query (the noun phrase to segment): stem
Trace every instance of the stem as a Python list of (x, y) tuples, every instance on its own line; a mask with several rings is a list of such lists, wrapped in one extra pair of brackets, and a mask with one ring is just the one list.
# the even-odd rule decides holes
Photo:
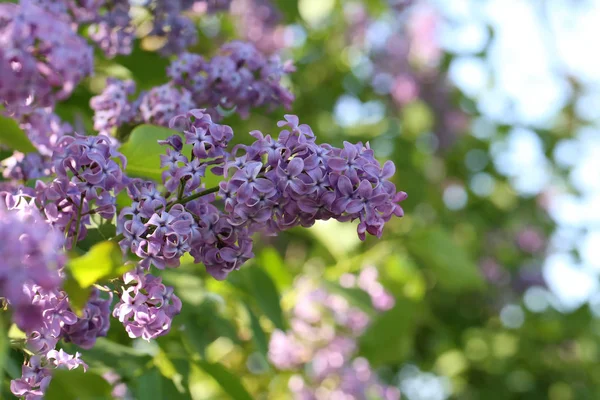
[[(209, 194), (213, 193), (218, 192), (219, 188), (219, 186), (214, 186), (216, 187), (210, 188), (205, 190), (189, 196), (183, 198), (175, 203), (176, 204), (185, 204), (196, 199)], [(169, 207), (168, 206), (167, 210), (171, 208)]]
[(77, 244), (80, 231), (81, 220), (82, 216), (82, 210), (85, 197), (85, 191), (81, 196), (77, 216), (76, 224), (76, 228), (73, 245), (74, 244), (75, 246)]
[(185, 182), (182, 180), (181, 179), (180, 183), (176, 202), (181, 200), (183, 197), (184, 190), (185, 186)]
[(80, 176), (80, 175), (69, 163), (67, 166), (76, 177), (82, 182), (86, 182), (86, 180)]

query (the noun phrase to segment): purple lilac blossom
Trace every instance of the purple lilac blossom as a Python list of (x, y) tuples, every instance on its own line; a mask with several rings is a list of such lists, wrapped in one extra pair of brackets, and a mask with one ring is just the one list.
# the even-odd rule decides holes
[[(364, 358), (356, 357), (357, 339), (370, 322), (369, 317), (355, 307), (351, 306), (345, 298), (329, 292), (307, 277), (301, 276), (294, 283), (296, 298), (290, 321), (291, 330), (285, 332), (277, 330), (272, 333), (269, 345), (269, 360), (277, 369), (297, 372), (289, 379), (288, 386), (295, 400), (339, 398), (365, 399), (374, 398), (392, 400), (400, 399), (399, 389), (383, 384)], [(347, 287), (356, 287), (367, 292), (381, 283), (377, 279), (377, 270), (373, 267), (368, 267), (358, 276), (347, 274), (340, 279), (340, 285)], [(359, 328), (348, 322), (356, 312), (364, 315), (364, 322)], [(373, 307), (377, 310), (382, 311), (393, 306), (393, 297), (383, 289), (384, 294), (392, 299), (384, 308), (377, 307), (376, 299), (372, 297)]]
[(78, 317), (70, 310), (66, 293), (58, 290), (47, 290), (38, 285), (27, 283), (23, 285), (23, 291), (29, 296), (30, 306), (40, 308), (42, 317), (35, 325), (29, 324), (23, 328), (26, 335), (26, 346), (33, 355), (24, 365), (22, 369), (22, 377), (11, 382), (11, 391), (18, 396), (23, 396), (27, 399), (41, 399), (51, 379), (51, 369), (58, 368), (74, 369), (81, 365), (86, 370), (87, 366), (80, 358), (80, 353), (73, 355), (64, 352), (63, 348), (57, 351), (55, 348), (61, 336), (62, 331), (77, 323)]
[(217, 106), (227, 110), (233, 109), (243, 117), (248, 117), (251, 108), (264, 107), (271, 110), (279, 106), (289, 109), (294, 97), (280, 82), (284, 76), (295, 70), (291, 62), (282, 62), (277, 55), (266, 57), (253, 44), (239, 41), (233, 41), (223, 45), (216, 56), (206, 62), (201, 56), (186, 53), (182, 55), (180, 59), (173, 62), (168, 70), (169, 77), (177, 84), (185, 88), (192, 94), (192, 98), (197, 107), (209, 108), (211, 116), (215, 118), (219, 116)]
[(161, 278), (150, 275), (139, 269), (133, 272), (126, 273), (123, 277), (124, 286), (120, 300), (113, 310), (113, 316), (123, 323), (127, 332), (131, 338), (141, 338), (148, 340), (167, 334), (170, 330), (173, 317), (180, 313), (182, 304), (178, 297), (173, 292), (173, 288), (162, 284)]
[(0, 4), (0, 92), (0, 102), (7, 106), (7, 110), (19, 114), (30, 111), (37, 107), (53, 106), (55, 102), (66, 99), (82, 79), (93, 72), (93, 56), (91, 47), (74, 31), (68, 22), (58, 18), (28, 0), (18, 5), (10, 4)]
[[(390, 160), (381, 167), (368, 145), (344, 143), (344, 149), (315, 144), (315, 137), (309, 126), (299, 123), (297, 117), (290, 115), (277, 125), (283, 129), (276, 140), (257, 131), (250, 133), (256, 140), (252, 145), (239, 145), (228, 151), (228, 144), (234, 134), (229, 126), (217, 124), (204, 110), (194, 110), (172, 119), (170, 127), (182, 131), (183, 137), (176, 135), (160, 143), (168, 147), (161, 159), (163, 183), (168, 193), (164, 197), (152, 183), (134, 180), (127, 189), (134, 203), (121, 211), (117, 232), (123, 235), (120, 245), (124, 251), (130, 250), (142, 259), (139, 265), (147, 270), (151, 265), (160, 268), (179, 266), (179, 258), (188, 251), (197, 262), (202, 262), (213, 277), (223, 279), (253, 256), (251, 235), (258, 230), (272, 235), (297, 225), (310, 226), (317, 220), (334, 218), (341, 221), (358, 220), (358, 235), (362, 240), (368, 234), (381, 236), (384, 224), (394, 216), (403, 216), (403, 211), (398, 203), (406, 198), (405, 192), (396, 192), (395, 185), (389, 181), (396, 169)], [(206, 194), (202, 181), (208, 169), (214, 174), (226, 177), (218, 186)], [(192, 147), (190, 156), (183, 154), (183, 142)], [(221, 209), (213, 204), (218, 198), (223, 204)], [(190, 196), (195, 196), (182, 204), (175, 204)], [(361, 319), (358, 314), (354, 320), (358, 325)]]
[(95, 345), (97, 337), (106, 337), (110, 324), (110, 308), (112, 300), (112, 292), (107, 300), (100, 297), (100, 291), (94, 288), (90, 297), (84, 309), (81, 317), (77, 317), (77, 321), (73, 324), (63, 326), (61, 335), (65, 342), (72, 342), (80, 347), (84, 349), (90, 349)]
[(284, 26), (280, 24), (282, 18), (281, 14), (274, 5), (271, 0), (234, 0), (231, 5), (231, 13), (238, 18), (237, 28), (239, 33), (248, 41), (254, 45), (261, 51), (267, 54), (272, 54), (286, 47), (286, 30)]
[(94, 112), (94, 129), (103, 134), (111, 134), (113, 129), (125, 124), (133, 122), (136, 118), (138, 105), (128, 99), (136, 92), (135, 82), (130, 80), (126, 81), (122, 81), (114, 78), (108, 78), (106, 84), (104, 91), (99, 95), (93, 97), (90, 101), (90, 106)]
[(23, 397), (27, 400), (35, 400), (42, 399), (45, 392), (49, 385), (52, 378), (50, 368), (45, 368), (42, 364), (42, 356), (35, 355), (30, 358), (29, 362), (24, 364), (22, 367), (22, 377), (12, 381), (10, 385), (11, 391), (15, 396)]
[(125, 186), (129, 179), (121, 172), (126, 166), (126, 158), (120, 154), (107, 136), (82, 136), (77, 134), (73, 136), (63, 136), (58, 142), (52, 157), (53, 167), (57, 177), (48, 184), (38, 180), (35, 187), (36, 195), (36, 201), (43, 210), (47, 219), (51, 225), (67, 233), (67, 247), (72, 246), (72, 242), (83, 239), (86, 234), (86, 226), (90, 221), (90, 214), (96, 214), (103, 218), (111, 220), (116, 212), (116, 196)]
[(54, 17), (75, 25), (87, 25), (89, 29), (89, 37), (104, 53), (106, 57), (111, 58), (119, 54), (127, 54), (131, 53), (134, 34), (134, 28), (129, 14), (131, 6), (129, 0), (99, 0), (85, 1), (63, 0), (28, 0), (43, 8)]
[(139, 105), (139, 109), (141, 118), (144, 122), (153, 124), (166, 126), (173, 117), (194, 108), (191, 95), (185, 88), (177, 88), (171, 83), (154, 88), (140, 96)]
[(63, 246), (63, 238), (61, 234), (48, 225), (35, 206), (31, 197), (14, 196), (5, 192), (0, 194), (3, 200), (0, 205), (0, 235), (3, 239), (0, 243), (0, 252), (3, 256), (0, 271), (0, 297), (5, 297), (13, 310), (13, 321), (23, 330), (38, 326), (42, 323), (42, 317), (43, 307), (32, 301), (33, 293), (28, 289), (32, 284), (45, 290), (53, 290), (59, 286), (62, 280), (59, 271), (65, 262), (64, 255), (56, 251)]

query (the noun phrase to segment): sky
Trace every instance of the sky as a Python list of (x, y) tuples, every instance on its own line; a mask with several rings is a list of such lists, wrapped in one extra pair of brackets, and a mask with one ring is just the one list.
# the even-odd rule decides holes
[[(475, 99), (485, 119), (518, 125), (506, 138), (492, 143), (492, 157), (497, 169), (509, 178), (515, 190), (523, 196), (532, 196), (547, 190), (553, 193), (548, 211), (559, 226), (551, 240), (551, 253), (544, 264), (544, 275), (551, 291), (550, 301), (556, 308), (568, 311), (589, 301), (600, 308), (598, 280), (600, 272), (600, 132), (600, 53), (591, 46), (600, 35), (600, 0), (434, 0), (447, 20), (440, 32), (440, 39), (445, 49), (460, 55), (450, 68), (450, 78), (460, 88)], [(583, 83), (584, 94), (575, 107), (579, 117), (590, 122), (589, 126), (573, 133), (573, 138), (562, 141), (552, 156), (559, 166), (570, 169), (567, 182), (558, 176), (544, 156), (541, 140), (533, 128), (553, 127), (559, 112), (573, 95), (564, 76), (573, 76)], [(491, 40), (486, 61), (474, 57)], [(491, 25), (495, 33), (493, 38), (488, 37), (486, 23)], [(579, 260), (570, 253), (573, 249), (578, 251)], [(577, 193), (567, 190), (569, 186), (575, 187)]]

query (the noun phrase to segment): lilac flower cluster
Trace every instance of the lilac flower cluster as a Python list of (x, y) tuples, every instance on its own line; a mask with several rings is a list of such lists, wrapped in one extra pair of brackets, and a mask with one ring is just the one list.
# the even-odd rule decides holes
[(161, 49), (161, 53), (167, 55), (180, 53), (197, 42), (198, 38), (196, 29), (193, 21), (181, 14), (185, 7), (184, 1), (174, 0), (157, 0), (149, 2), (149, 8), (154, 17), (152, 30), (150, 34), (156, 36), (165, 38), (166, 42)]
[(88, 367), (80, 358), (80, 352), (72, 355), (65, 352), (62, 348), (61, 350), (49, 350), (46, 355), (34, 355), (30, 357), (29, 361), (22, 366), (22, 377), (11, 381), (10, 387), (13, 394), (28, 400), (40, 400), (44, 398), (44, 394), (48, 387), (52, 378), (51, 370), (59, 368), (72, 370), (81, 366), (86, 371)]
[(343, 222), (359, 219), (358, 230), (359, 237), (364, 241), (366, 233), (380, 237), (385, 223), (395, 216), (402, 217), (403, 211), (398, 203), (406, 198), (405, 192), (396, 192), (395, 185), (389, 181), (395, 171), (394, 162), (388, 161), (381, 167), (368, 145), (344, 143), (343, 149), (324, 144), (316, 145), (314, 133), (308, 125), (300, 124), (296, 116), (286, 115), (286, 121), (280, 121), (277, 126), (284, 128), (276, 139), (257, 131), (250, 133), (256, 140), (251, 146), (239, 146), (237, 155), (225, 164), (225, 175), (233, 174), (229, 181), (221, 183), (219, 193), (226, 201), (225, 209), (229, 212), (231, 221), (238, 226), (249, 226), (251, 230), (264, 229), (273, 234), (297, 225), (310, 226), (317, 220), (325, 220), (333, 218)]
[[(376, 398), (394, 400), (401, 398), (397, 388), (384, 385), (371, 368), (367, 360), (355, 356), (357, 348), (356, 339), (366, 328), (370, 322), (369, 316), (359, 309), (349, 304), (344, 297), (329, 292), (306, 277), (299, 277), (293, 285), (297, 295), (290, 322), (291, 330), (287, 332), (276, 330), (272, 333), (269, 345), (269, 359), (277, 369), (297, 372), (289, 380), (288, 386), (295, 399), (315, 399), (344, 398), (361, 399)], [(380, 312), (394, 307), (394, 298), (383, 289), (378, 281), (377, 270), (373, 267), (366, 267), (358, 277), (346, 273), (339, 282), (344, 286), (353, 287), (357, 286), (369, 293), (373, 301), (373, 307)], [(304, 369), (305, 375), (299, 374)]]
[(0, 206), (0, 235), (3, 239), (0, 243), (0, 252), (2, 259), (0, 266), (0, 296), (6, 299), (13, 310), (13, 319), (20, 328), (25, 330), (29, 327), (39, 325), (43, 319), (42, 314), (43, 309), (32, 302), (32, 294), (24, 285), (33, 284), (44, 290), (52, 291), (61, 283), (62, 279), (59, 272), (64, 263), (64, 256), (55, 251), (63, 246), (63, 237), (48, 225), (33, 203), (31, 198), (13, 196), (3, 193), (3, 200)]
[[(384, 224), (394, 216), (403, 216), (403, 211), (398, 203), (406, 198), (406, 193), (395, 191), (395, 186), (388, 179), (394, 174), (394, 164), (388, 161), (381, 167), (368, 146), (345, 144), (344, 150), (315, 143), (314, 132), (306, 125), (299, 125), (297, 117), (288, 115), (278, 126), (285, 128), (276, 140), (257, 131), (251, 133), (257, 140), (249, 146), (237, 145), (231, 153), (226, 149), (234, 134), (230, 127), (213, 122), (211, 117), (202, 110), (194, 110), (173, 119), (170, 126), (183, 132), (183, 137), (176, 135), (163, 142), (167, 147), (166, 155), (161, 156), (161, 166), (165, 169), (162, 176), (167, 195), (163, 197), (152, 182), (132, 181), (127, 190), (133, 201), (132, 205), (123, 209), (119, 217), (118, 233), (124, 235), (120, 243), (124, 251), (130, 251), (141, 258), (140, 265), (147, 270), (152, 265), (160, 269), (179, 265), (179, 258), (188, 251), (197, 262), (202, 262), (213, 277), (223, 279), (253, 256), (251, 234), (258, 231), (274, 234), (297, 225), (310, 226), (317, 220), (333, 218), (343, 221), (359, 219), (358, 234), (362, 240), (367, 233), (381, 237)], [(209, 167), (214, 174), (226, 177), (218, 186), (207, 191), (202, 182)], [(184, 155), (184, 141), (191, 149), (190, 157)], [(222, 204), (222, 209), (215, 206), (217, 198)]]
[(0, 270), (0, 297), (5, 298), (13, 312), (12, 317), (14, 322), (26, 335), (26, 347), (33, 354), (23, 367), (22, 378), (11, 381), (11, 391), (18, 396), (23, 396), (27, 399), (41, 399), (50, 381), (52, 368), (65, 368), (72, 369), (80, 365), (87, 367), (79, 358), (79, 354), (71, 355), (55, 349), (60, 339), (73, 342), (84, 348), (92, 348), (98, 336), (105, 336), (108, 330), (111, 298), (105, 300), (100, 298), (98, 290), (93, 292), (80, 319), (71, 311), (66, 293), (59, 288), (63, 278), (62, 270), (65, 260), (64, 254), (59, 250), (64, 244), (64, 237), (49, 224), (39, 211), (32, 193), (25, 190), (15, 194), (3, 192), (1, 196), (3, 200), (0, 204), (0, 233), (3, 238), (0, 249), (3, 259)]
[(271, 110), (281, 105), (289, 109), (294, 97), (281, 83), (283, 77), (294, 70), (290, 62), (282, 63), (277, 56), (266, 57), (250, 43), (236, 41), (223, 44), (218, 54), (208, 61), (199, 55), (184, 52), (168, 66), (167, 74), (173, 81), (141, 93), (135, 101), (130, 98), (135, 92), (134, 82), (109, 79), (103, 92), (92, 98), (90, 105), (95, 112), (94, 119), (94, 127), (100, 132), (108, 134), (123, 124), (131, 124), (143, 122), (166, 126), (173, 117), (195, 108), (206, 108), (214, 120), (220, 120), (225, 109), (234, 110), (245, 118), (252, 108), (263, 107)]
[(278, 11), (271, 0), (234, 0), (231, 5), (231, 14), (237, 17), (236, 26), (239, 32), (247, 41), (252, 43), (261, 51), (267, 54), (272, 54), (280, 50), (286, 46), (286, 31), (284, 26), (280, 24), (282, 19), (281, 13)]
[[(95, 330), (87, 313), (81, 320), (70, 310), (66, 293), (58, 290), (47, 290), (35, 284), (27, 283), (21, 287), (30, 298), (30, 305), (42, 310), (42, 319), (30, 319), (25, 330), (26, 336), (26, 346), (33, 354), (27, 362), (22, 366), (22, 377), (11, 382), (11, 391), (18, 396), (22, 396), (26, 399), (41, 399), (51, 380), (51, 370), (57, 368), (74, 369), (81, 365), (85, 370), (88, 366), (81, 360), (78, 352), (74, 355), (68, 354), (62, 349), (56, 350), (59, 339), (64, 338), (65, 331), (75, 326), (80, 338), (86, 337), (86, 344), (93, 345), (97, 336), (105, 336), (107, 328), (102, 331)], [(96, 315), (96, 319), (108, 320), (108, 306), (106, 306), (102, 315)], [(94, 294), (91, 301), (98, 304), (101, 300)], [(91, 309), (89, 303), (85, 310)]]
[(153, 124), (166, 126), (173, 117), (194, 108), (194, 104), (192, 100), (191, 95), (186, 89), (177, 87), (171, 83), (156, 87), (145, 93), (139, 98), (139, 110), (142, 121)]
[(126, 330), (131, 338), (141, 338), (148, 340), (164, 335), (170, 331), (173, 316), (180, 313), (182, 305), (178, 297), (173, 293), (173, 289), (162, 284), (161, 278), (146, 273), (140, 269), (134, 272), (129, 272), (124, 275), (123, 280), (126, 286), (122, 288), (122, 294), (120, 300), (113, 310), (113, 316), (119, 319), (124, 325)]
[[(214, 108), (234, 109), (243, 117), (247, 117), (251, 108), (264, 107), (271, 109), (282, 105), (288, 110), (293, 100), (293, 95), (281, 85), (280, 81), (284, 75), (294, 71), (293, 65), (289, 62), (283, 64), (277, 55), (265, 57), (253, 44), (239, 41), (232, 41), (222, 46), (217, 55), (207, 62), (201, 56), (187, 53), (183, 54), (169, 66), (167, 73), (174, 83), (186, 88), (192, 95), (193, 102), (201, 107)], [(212, 111), (213, 118), (219, 115)]]
[(198, 37), (197, 29), (193, 20), (182, 14), (183, 12), (188, 11), (195, 13), (210, 13), (227, 10), (231, 0), (147, 0), (144, 5), (154, 17), (152, 28), (149, 34), (165, 39), (165, 44), (159, 51), (164, 55), (168, 55), (179, 54), (184, 51), (189, 47), (197, 43)]
[(0, 4), (0, 88), (0, 103), (4, 104), (11, 111), (19, 113), (29, 112), (35, 107), (52, 106), (55, 102), (67, 98), (82, 79), (93, 72), (93, 57), (92, 50), (86, 43), (72, 28), (68, 21), (62, 20), (30, 1), (25, 1), (18, 5), (8, 4)]
[(66, 233), (68, 247), (86, 236), (86, 227), (90, 222), (90, 215), (95, 214), (108, 220), (112, 219), (116, 210), (116, 196), (125, 186), (128, 179), (122, 171), (126, 166), (126, 158), (117, 151), (107, 136), (85, 136), (75, 135), (73, 136), (63, 136), (58, 142), (52, 157), (53, 169), (57, 177), (49, 183), (37, 181), (35, 189), (36, 201), (43, 210), (48, 221), (51, 225)]
[(71, 342), (84, 349), (90, 349), (95, 345), (97, 337), (106, 337), (110, 324), (109, 316), (111, 312), (110, 308), (112, 301), (112, 293), (109, 294), (107, 299), (101, 298), (99, 289), (94, 288), (90, 297), (84, 309), (81, 317), (79, 317), (75, 323), (62, 326), (61, 337), (66, 342)]
[(122, 81), (114, 78), (108, 78), (106, 84), (105, 88), (101, 95), (96, 96), (91, 99), (90, 104), (91, 108), (95, 111), (94, 116), (94, 129), (100, 133), (109, 135), (113, 129), (127, 123), (135, 121), (138, 112), (137, 108), (138, 104), (130, 101), (130, 97), (135, 94), (136, 89), (135, 82), (130, 80), (126, 81)]
[(34, 3), (55, 17), (75, 26), (80, 25), (87, 25), (89, 29), (89, 38), (98, 45), (107, 57), (113, 57), (119, 54), (129, 54), (132, 49), (134, 30), (130, 15), (130, 2), (126, 0), (97, 0), (84, 2), (69, 0), (27, 0)]

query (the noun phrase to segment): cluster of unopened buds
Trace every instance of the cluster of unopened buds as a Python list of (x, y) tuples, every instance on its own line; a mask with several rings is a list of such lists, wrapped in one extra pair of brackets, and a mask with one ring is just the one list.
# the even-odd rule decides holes
[[(373, 398), (389, 400), (399, 400), (400, 394), (396, 387), (383, 384), (366, 359), (356, 356), (358, 348), (357, 339), (370, 325), (370, 317), (359, 308), (350, 304), (346, 298), (339, 294), (333, 293), (304, 275), (296, 279), (293, 289), (296, 293), (295, 307), (291, 310), (290, 331), (275, 330), (271, 336), (268, 355), (271, 362), (277, 369), (295, 372), (287, 383), (296, 400), (313, 399), (366, 399)], [(372, 306), (376, 311), (381, 312), (391, 309), (395, 304), (393, 296), (386, 291), (378, 280), (378, 270), (372, 266), (364, 268), (359, 275), (347, 274), (340, 279), (340, 284), (346, 287), (366, 292), (371, 299)]]
[[(164, 54), (179, 54), (167, 71), (171, 81), (131, 99), (135, 92), (134, 83), (109, 79), (105, 91), (91, 100), (97, 135), (86, 135), (60, 120), (53, 110), (56, 103), (68, 98), (80, 81), (93, 72), (93, 49), (78, 32), (81, 27), (90, 28), (87, 37), (110, 57), (130, 53), (135, 30), (129, 15), (130, 1), (98, 1), (93, 2), (24, 0), (17, 4), (0, 4), (0, 104), (4, 114), (16, 119), (36, 151), (14, 153), (0, 163), (3, 179), (0, 185), (0, 297), (12, 312), (12, 321), (25, 335), (23, 346), (27, 354), (22, 377), (11, 382), (11, 392), (28, 400), (42, 398), (55, 368), (88, 368), (77, 353), (72, 355), (57, 347), (61, 340), (90, 350), (98, 337), (107, 336), (111, 314), (121, 322), (130, 337), (148, 340), (167, 334), (183, 304), (152, 270), (177, 267), (186, 253), (217, 279), (223, 279), (253, 257), (253, 235), (273, 235), (296, 226), (309, 227), (319, 220), (357, 221), (358, 236), (364, 240), (367, 234), (381, 237), (384, 225), (393, 217), (404, 215), (399, 203), (407, 197), (390, 181), (396, 169), (391, 161), (379, 164), (368, 144), (345, 142), (343, 148), (317, 143), (312, 129), (290, 114), (278, 123), (278, 135), (251, 131), (252, 144), (232, 146), (233, 128), (220, 123), (228, 108), (246, 117), (254, 108), (290, 107), (294, 96), (282, 85), (282, 78), (294, 68), (275, 56), (265, 56), (251, 44), (237, 41), (225, 44), (211, 60), (184, 51), (197, 37), (194, 26), (181, 12), (190, 8), (208, 11), (228, 8), (228, 0), (177, 1), (149, 0), (142, 5), (152, 13), (152, 35), (165, 37)], [(78, 251), (91, 225), (116, 223), (116, 236), (108, 239), (118, 243), (131, 270), (108, 286), (95, 285), (85, 306), (76, 313), (62, 285), (68, 274), (66, 251)], [(161, 142), (165, 150), (159, 161), (163, 171), (161, 183), (127, 176), (127, 160), (119, 151), (120, 143), (113, 135), (121, 126), (145, 123), (169, 126), (174, 134)], [(205, 187), (208, 174), (221, 178), (217, 186)], [(117, 208), (117, 195), (129, 197), (129, 205)], [(366, 326), (363, 317), (350, 318), (354, 327)]]

